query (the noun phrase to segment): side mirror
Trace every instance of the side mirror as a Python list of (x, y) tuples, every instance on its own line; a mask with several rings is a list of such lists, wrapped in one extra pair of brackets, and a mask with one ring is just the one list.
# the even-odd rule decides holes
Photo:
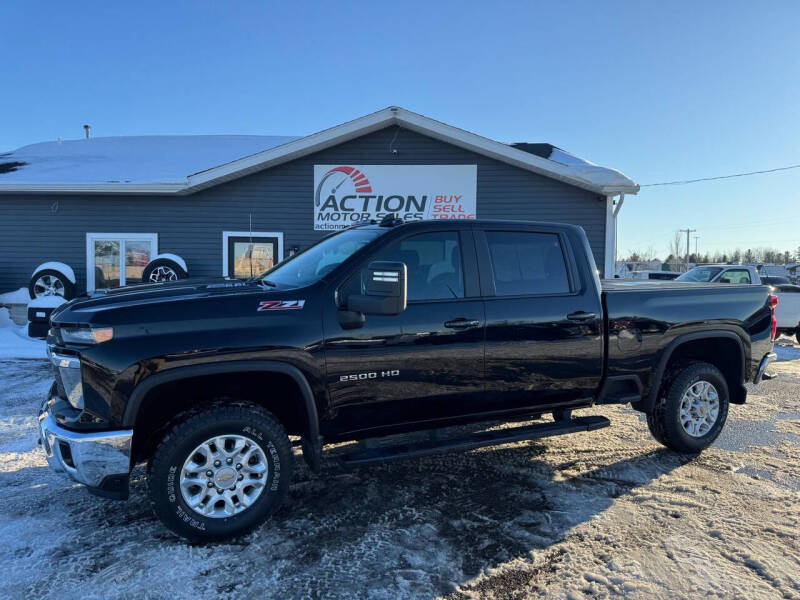
[(406, 309), (407, 301), (407, 268), (404, 262), (375, 261), (371, 263), (362, 273), (362, 280), (365, 286), (365, 294), (357, 295), (350, 295), (347, 300), (347, 310), (371, 315), (398, 315)]

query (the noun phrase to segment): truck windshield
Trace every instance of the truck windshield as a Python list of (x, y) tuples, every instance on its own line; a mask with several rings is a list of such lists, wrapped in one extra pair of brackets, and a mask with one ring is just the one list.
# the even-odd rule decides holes
[(387, 229), (371, 228), (360, 228), (346, 230), (323, 239), (307, 249), (278, 264), (271, 269), (255, 278), (261, 281), (266, 285), (293, 288), (309, 285), (317, 281), (344, 261), (361, 248), (382, 234)]
[(695, 267), (686, 272), (676, 278), (676, 281), (705, 282), (711, 281), (716, 275), (722, 271), (722, 267), (703, 266), (705, 267)]

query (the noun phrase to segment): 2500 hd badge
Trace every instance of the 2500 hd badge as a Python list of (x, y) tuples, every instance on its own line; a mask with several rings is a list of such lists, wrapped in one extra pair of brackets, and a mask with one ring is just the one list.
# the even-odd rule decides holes
[(387, 371), (370, 372), (346, 375), (341, 375), (339, 379), (340, 382), (383, 378), (400, 376), (400, 370), (385, 370)]

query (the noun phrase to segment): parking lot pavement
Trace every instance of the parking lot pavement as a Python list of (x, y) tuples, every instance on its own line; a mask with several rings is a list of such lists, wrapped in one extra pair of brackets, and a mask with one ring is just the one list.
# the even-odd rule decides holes
[[(51, 381), (44, 361), (0, 361), (3, 383), (0, 389), (0, 537), (4, 559), (0, 590), (2, 598), (204, 598), (208, 597), (349, 598), (575, 598), (619, 595), (647, 598), (697, 597), (800, 598), (800, 360), (783, 360), (771, 369), (777, 377), (751, 390), (747, 405), (731, 407), (728, 426), (716, 445), (697, 458), (677, 455), (654, 443), (637, 413), (622, 407), (602, 407), (592, 410), (609, 416), (613, 426), (596, 432), (513, 444), (350, 471), (341, 470), (332, 459), (321, 474), (309, 474), (300, 461), (288, 503), (273, 520), (235, 544), (187, 545), (162, 528), (146, 504), (144, 475), (137, 469), (129, 502), (115, 502), (89, 496), (84, 489), (49, 471), (35, 439), (37, 408)], [(789, 346), (782, 357), (793, 358)]]

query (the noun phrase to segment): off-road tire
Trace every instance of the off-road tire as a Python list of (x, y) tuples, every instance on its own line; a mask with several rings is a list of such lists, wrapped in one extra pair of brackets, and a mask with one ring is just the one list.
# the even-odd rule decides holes
[(147, 264), (142, 273), (142, 283), (156, 283), (150, 280), (151, 276), (160, 266), (170, 270), (174, 273), (178, 280), (185, 279), (188, 275), (181, 265), (171, 259), (163, 258), (159, 258), (153, 260)]
[[(726, 421), (729, 407), (729, 392), (726, 380), (717, 367), (703, 362), (692, 362), (674, 366), (665, 376), (653, 409), (647, 413), (648, 428), (655, 439), (666, 447), (681, 453), (698, 453), (713, 443), (720, 433)], [(702, 380), (708, 381), (716, 388), (719, 400), (719, 412), (718, 417), (712, 428), (703, 437), (692, 437), (685, 431), (680, 422), (680, 403), (685, 392), (692, 384)]]
[[(293, 453), (291, 443), (282, 425), (273, 415), (258, 406), (241, 403), (228, 402), (215, 405), (190, 415), (173, 426), (157, 447), (148, 466), (147, 486), (152, 508), (164, 525), (178, 535), (192, 541), (216, 541), (240, 536), (258, 527), (278, 509), (287, 496), (293, 471)], [(185, 461), (197, 446), (212, 437), (225, 434), (240, 436), (254, 440), (264, 451), (268, 467), (264, 489), (252, 505), (240, 513), (224, 518), (212, 518), (201, 515), (186, 504), (180, 490), (179, 477)]]

